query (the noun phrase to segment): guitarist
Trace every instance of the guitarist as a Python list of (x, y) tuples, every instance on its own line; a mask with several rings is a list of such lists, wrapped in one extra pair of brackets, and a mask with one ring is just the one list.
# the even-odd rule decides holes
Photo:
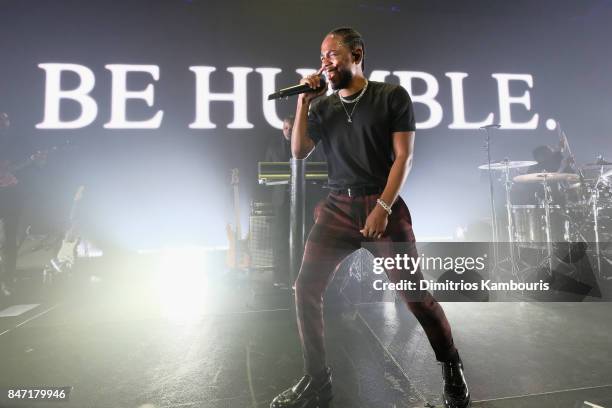
[[(4, 240), (0, 254), (2, 261), (0, 265), (0, 296), (8, 296), (13, 292), (16, 275), (16, 269), (18, 249), (17, 241), (19, 220), (25, 203), (27, 187), (26, 178), (23, 173), (13, 174), (10, 170), (10, 166), (16, 162), (27, 158), (33, 150), (31, 146), (25, 138), (17, 137), (11, 130), (11, 122), (8, 114), (0, 111), (0, 220), (2, 221)], [(33, 155), (31, 159), (40, 164), (44, 159), (44, 155)]]

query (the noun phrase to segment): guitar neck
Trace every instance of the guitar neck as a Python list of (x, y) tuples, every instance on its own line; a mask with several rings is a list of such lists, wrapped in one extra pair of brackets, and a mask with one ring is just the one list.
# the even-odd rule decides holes
[(43, 151), (39, 151), (33, 154), (24, 160), (16, 164), (11, 165), (10, 162), (7, 168), (10, 173), (15, 173), (31, 165), (37, 161), (41, 156), (39, 155), (44, 154), (44, 156), (50, 153), (57, 152), (60, 148), (56, 146), (54, 146), (49, 149)]
[(30, 158), (27, 159), (20, 163), (14, 165), (8, 166), (8, 171), (11, 173), (15, 173), (20, 171), (32, 164), (34, 160)]
[(239, 169), (235, 168), (231, 170), (231, 184), (233, 188), (233, 209), (234, 207), (235, 237), (236, 241), (242, 239), (242, 236), (240, 220), (239, 195)]
[(76, 214), (78, 206), (83, 197), (83, 195), (85, 188), (82, 184), (77, 190), (74, 197), (69, 215), (69, 221), (71, 225), (70, 230), (72, 230), (74, 226), (76, 218)]
[(69, 220), (72, 224), (75, 221), (77, 208), (78, 206), (78, 201), (73, 201), (69, 215)]
[(234, 185), (234, 209), (235, 227), (236, 231), (237, 239), (241, 239), (242, 237), (241, 226), (240, 218), (239, 199), (239, 192), (238, 185)]

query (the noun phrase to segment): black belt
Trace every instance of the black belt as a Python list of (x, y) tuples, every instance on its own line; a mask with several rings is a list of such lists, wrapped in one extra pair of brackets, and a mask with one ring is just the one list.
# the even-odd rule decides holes
[(340, 194), (347, 195), (350, 197), (363, 196), (382, 193), (385, 188), (374, 186), (366, 186), (364, 187), (350, 187), (342, 189), (332, 188), (331, 187), (331, 191), (336, 194)]

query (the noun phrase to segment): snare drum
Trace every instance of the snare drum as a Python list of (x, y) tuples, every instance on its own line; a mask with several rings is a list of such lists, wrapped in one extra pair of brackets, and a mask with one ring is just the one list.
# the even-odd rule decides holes
[[(537, 246), (544, 244), (548, 241), (546, 231), (545, 209), (543, 205), (513, 205), (511, 209), (514, 227), (515, 242), (526, 244), (529, 246)], [(551, 242), (569, 242), (571, 239), (571, 221), (569, 216), (561, 206), (557, 205), (549, 205), (550, 215), (550, 234)]]

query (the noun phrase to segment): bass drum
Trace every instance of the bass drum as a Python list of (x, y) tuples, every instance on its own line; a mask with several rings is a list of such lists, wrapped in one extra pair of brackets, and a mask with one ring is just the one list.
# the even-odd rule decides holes
[[(511, 209), (514, 226), (515, 241), (529, 247), (545, 247), (548, 241), (546, 231), (545, 207), (541, 205), (513, 205)], [(569, 242), (572, 238), (572, 225), (571, 218), (562, 207), (555, 205), (549, 206), (550, 212), (550, 234), (551, 242)]]

